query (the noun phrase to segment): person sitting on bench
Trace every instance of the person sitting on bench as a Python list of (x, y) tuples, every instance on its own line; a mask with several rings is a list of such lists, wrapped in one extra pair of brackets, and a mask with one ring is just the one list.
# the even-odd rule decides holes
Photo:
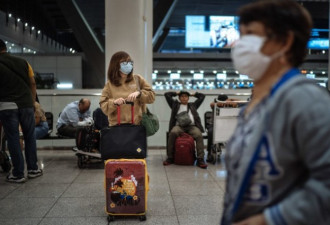
[(34, 115), (35, 117), (35, 133), (36, 139), (40, 139), (48, 135), (49, 128), (45, 114), (45, 113), (41, 106), (38, 102), (36, 102), (34, 103), (35, 111)]
[(91, 113), (89, 109), (91, 104), (90, 100), (86, 98), (83, 98), (79, 100), (81, 101), (75, 101), (70, 103), (64, 108), (59, 117), (57, 123), (57, 128), (58, 134), (67, 137), (75, 138), (77, 130), (78, 122), (85, 121), (89, 122), (92, 120), (91, 115)]
[[(177, 137), (181, 134), (185, 132), (192, 136), (196, 142), (197, 160), (197, 166), (206, 169), (207, 165), (204, 161), (204, 148), (203, 137), (202, 133), (204, 130), (199, 116), (197, 110), (202, 103), (206, 95), (197, 92), (192, 95), (187, 91), (183, 90), (179, 92), (166, 92), (165, 97), (168, 103), (172, 110), (171, 115), (169, 127), (169, 132), (170, 130), (167, 146), (167, 159), (162, 164), (166, 166), (174, 163), (174, 151), (175, 141)], [(177, 119), (177, 115), (187, 110), (190, 120), (191, 120), (189, 124), (184, 126), (180, 126)], [(188, 103), (189, 100), (189, 96), (193, 96), (198, 99), (192, 103)], [(179, 101), (172, 98), (179, 95)]]

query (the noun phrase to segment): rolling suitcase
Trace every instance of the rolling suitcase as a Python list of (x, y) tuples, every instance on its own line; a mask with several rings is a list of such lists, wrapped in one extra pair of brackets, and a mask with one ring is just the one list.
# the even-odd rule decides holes
[(105, 181), (106, 203), (105, 209), (108, 216), (108, 221), (109, 223), (115, 219), (115, 216), (138, 216), (141, 221), (146, 220), (147, 198), (147, 192), (149, 189), (148, 182), (147, 167), (145, 159), (110, 159), (105, 162)]
[(195, 161), (196, 157), (195, 156), (195, 144), (194, 140), (189, 134), (185, 133), (183, 133), (176, 139), (175, 144), (174, 163), (174, 164), (181, 165), (193, 165)]
[(117, 106), (117, 115), (118, 125), (108, 127), (101, 130), (100, 150), (102, 159), (104, 160), (111, 159), (129, 158), (132, 159), (142, 159), (146, 158), (147, 154), (147, 140), (145, 127), (141, 125), (134, 125), (134, 103), (126, 103), (131, 105), (131, 112), (132, 120), (131, 124), (120, 124), (120, 106)]

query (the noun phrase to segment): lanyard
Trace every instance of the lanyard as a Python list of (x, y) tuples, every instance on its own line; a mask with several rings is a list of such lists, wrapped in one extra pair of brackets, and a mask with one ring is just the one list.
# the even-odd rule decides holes
[[(237, 211), (247, 187), (250, 180), (251, 175), (253, 172), (254, 167), (258, 159), (261, 150), (262, 144), (266, 142), (267, 138), (265, 132), (264, 133), (259, 141), (256, 149), (253, 155), (246, 172), (244, 178), (243, 176), (243, 181), (241, 186), (237, 195), (237, 197), (232, 210), (232, 215)], [(268, 98), (271, 98), (280, 87), (289, 80), (294, 77), (298, 75), (299, 75), (299, 70), (296, 68), (292, 68), (284, 74), (278, 82), (272, 87), (270, 95)], [(267, 124), (266, 127), (267, 129)]]
[(298, 69), (297, 68), (293, 68), (291, 69), (283, 75), (279, 81), (275, 84), (271, 90), (270, 97), (273, 96), (276, 91), (286, 82), (293, 77), (294, 77), (300, 74)]

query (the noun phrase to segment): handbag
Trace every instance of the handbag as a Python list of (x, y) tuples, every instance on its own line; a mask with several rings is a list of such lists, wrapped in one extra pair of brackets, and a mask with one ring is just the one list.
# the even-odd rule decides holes
[(134, 108), (133, 104), (126, 102), (126, 104), (131, 104), (131, 110), (132, 120), (130, 124), (120, 124), (120, 106), (117, 106), (117, 125), (101, 129), (100, 148), (101, 157), (103, 160), (124, 158), (129, 159), (142, 159), (147, 157), (147, 146), (146, 129), (141, 125), (134, 125)]
[(159, 129), (159, 121), (157, 116), (151, 113), (147, 107), (146, 108), (146, 112), (143, 112), (142, 116), (141, 125), (145, 126), (146, 132), (147, 137), (154, 135)]
[[(145, 126), (147, 138), (148, 137), (154, 135), (159, 129), (159, 121), (158, 117), (154, 114), (151, 113), (148, 108), (144, 105), (142, 105), (142, 109), (144, 109), (142, 115), (141, 125)], [(139, 78), (137, 78), (135, 79), (137, 86), (137, 87), (140, 92), (140, 85)]]
[(184, 127), (185, 127), (191, 124), (192, 122), (189, 116), (188, 112), (189, 112), (189, 108), (188, 107), (188, 111), (185, 111), (181, 112), (176, 115), (176, 121), (178, 122), (179, 126)]

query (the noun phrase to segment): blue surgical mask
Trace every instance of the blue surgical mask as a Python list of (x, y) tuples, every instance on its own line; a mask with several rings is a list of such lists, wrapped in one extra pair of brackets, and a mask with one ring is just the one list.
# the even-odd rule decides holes
[(131, 72), (133, 68), (133, 63), (131, 62), (121, 62), (120, 65), (120, 71), (124, 74), (128, 75), (130, 72), (131, 74)]

